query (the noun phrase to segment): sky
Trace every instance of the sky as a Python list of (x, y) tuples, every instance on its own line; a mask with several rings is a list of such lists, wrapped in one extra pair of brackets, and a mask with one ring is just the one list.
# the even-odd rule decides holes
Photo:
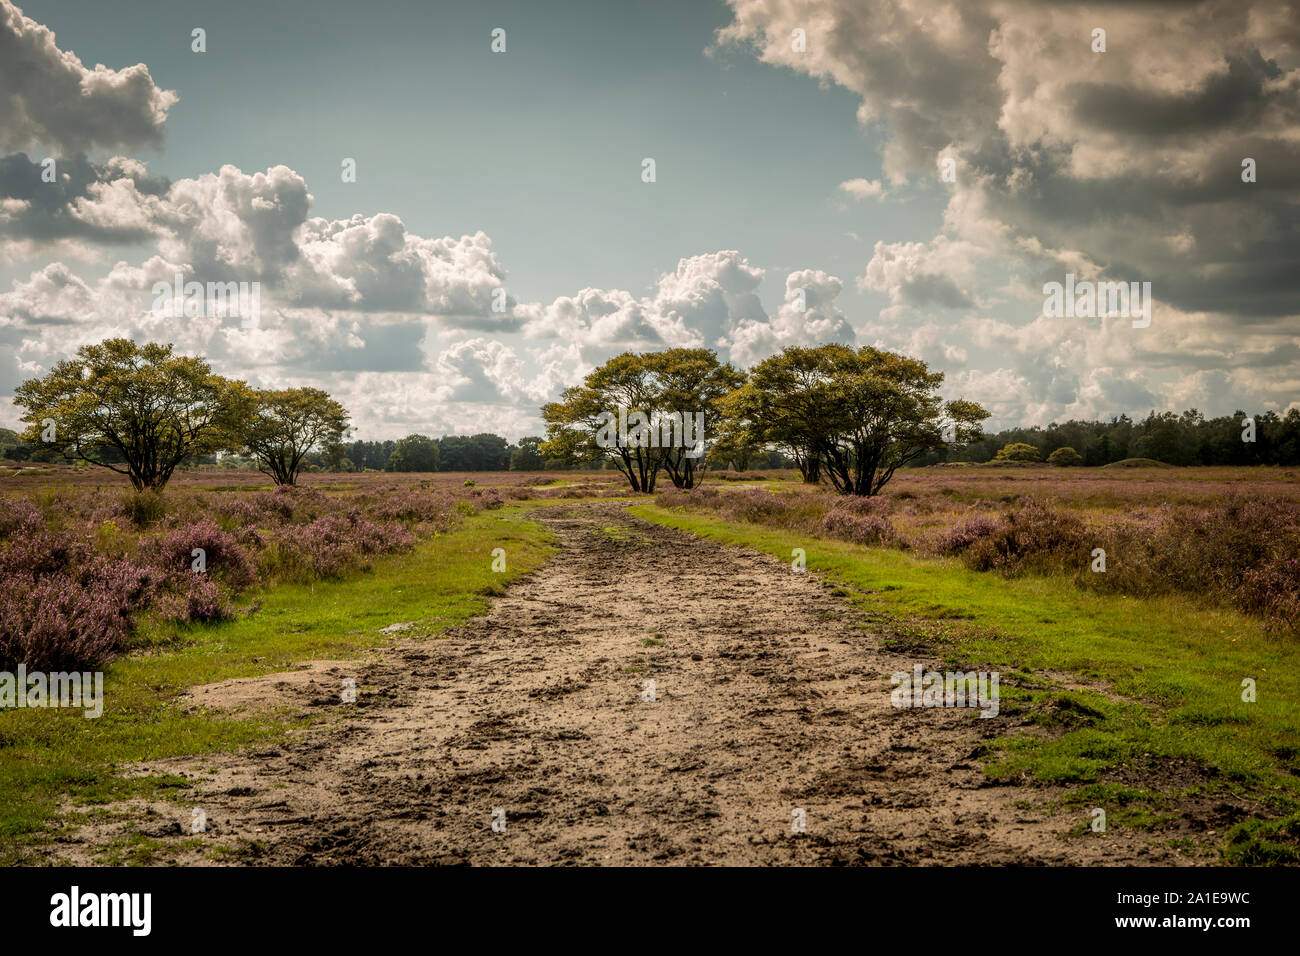
[[(1195, 407), (1208, 414), (1290, 409), (1300, 398), (1300, 11), (1287, 1), (1046, 4), (1024, 0), (772, 0), (508, 3), (97, 3), (0, 1), (0, 426), (18, 424), (12, 389), (88, 344), (119, 334), (207, 356), (217, 371), (261, 387), (322, 386), (351, 410), (358, 438), (495, 431), (512, 439), (541, 432), (539, 407), (612, 355), (681, 346), (710, 348), (744, 368), (790, 345), (869, 344), (918, 356), (945, 374), (944, 395), (983, 403), (993, 428)], [(156, 307), (153, 286), (180, 273), (187, 282), (259, 282), (261, 313), (254, 328), (235, 316), (183, 316)], [(1077, 280), (1151, 282), (1149, 323), (1118, 315), (1046, 315), (1044, 284)]]

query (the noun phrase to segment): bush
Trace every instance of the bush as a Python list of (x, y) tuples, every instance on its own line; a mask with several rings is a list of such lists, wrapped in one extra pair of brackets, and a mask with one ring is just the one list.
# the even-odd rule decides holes
[(1076, 450), (1069, 446), (1064, 446), (1057, 449), (1050, 454), (1047, 459), (1047, 463), (1052, 465), (1064, 467), (1078, 466), (1082, 464), (1084, 459)]
[(201, 577), (192, 570), (193, 550), (203, 549), (206, 568), (205, 573), (213, 576), (235, 591), (242, 591), (257, 582), (257, 572), (252, 562), (233, 534), (222, 530), (210, 519), (205, 518), (192, 524), (170, 531), (152, 545), (152, 556), (160, 568), (169, 575), (179, 573)]
[(346, 570), (360, 562), (360, 557), (409, 549), (415, 542), (409, 531), (397, 524), (371, 522), (355, 512), (347, 516), (331, 515), (324, 516), (305, 526), (287, 526), (280, 531), (264, 555), (265, 563), (274, 574), (286, 580), (304, 580), (338, 577)]
[(158, 522), (164, 517), (166, 510), (163, 497), (159, 492), (151, 490), (139, 491), (129, 491), (124, 494), (121, 501), (122, 511), (136, 528), (146, 528)]
[(964, 521), (940, 535), (936, 550), (942, 554), (955, 555), (964, 551), (978, 540), (989, 537), (999, 529), (999, 522), (988, 516), (977, 515)]
[(836, 509), (826, 513), (822, 520), (822, 530), (826, 533), (838, 538), (865, 545), (888, 545), (897, 542), (897, 535), (889, 519), (878, 515), (859, 515)]
[(22, 498), (0, 497), (0, 540), (17, 535), (28, 536), (44, 525), (44, 518), (40, 510), (29, 500)]
[(1038, 448), (1028, 443), (1010, 443), (999, 450), (995, 457), (995, 461), (1002, 462), (1006, 461), (1019, 462), (1036, 462), (1041, 460), (1041, 454)]
[(962, 552), (963, 561), (974, 570), (995, 570), (1009, 576), (1028, 570), (1045, 571), (1069, 571), (1077, 568), (1090, 549), (1084, 526), (1079, 516), (1054, 508), (1045, 502), (1031, 499), (1022, 499), (1021, 506), (1002, 517), (991, 533), (979, 536)]
[(93, 670), (106, 661), (123, 645), (129, 626), (122, 602), (106, 588), (85, 588), (64, 574), (41, 577), (20, 574), (7, 577), (0, 591), (0, 669), (13, 671), (20, 662), (33, 670), (54, 671)]

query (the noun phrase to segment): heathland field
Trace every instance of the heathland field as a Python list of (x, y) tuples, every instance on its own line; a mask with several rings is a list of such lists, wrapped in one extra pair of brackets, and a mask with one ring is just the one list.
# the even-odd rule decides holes
[[(1300, 862), (1300, 480), (1279, 468), (938, 466), (900, 471), (881, 496), (861, 499), (803, 485), (795, 472), (711, 473), (699, 489), (630, 496), (616, 472), (308, 474), (292, 489), (243, 471), (182, 471), (162, 494), (138, 493), (96, 471), (33, 464), (0, 472), (0, 670), (103, 671), (103, 716), (48, 706), (0, 709), (0, 857), (4, 862), (423, 863), (1113, 863), (1236, 864)], [(993, 708), (899, 706), (895, 676), (917, 670), (998, 675)]]

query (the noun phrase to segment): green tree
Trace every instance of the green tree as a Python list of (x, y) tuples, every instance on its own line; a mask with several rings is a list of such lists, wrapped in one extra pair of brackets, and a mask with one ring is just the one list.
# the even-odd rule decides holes
[(1041, 454), (1038, 448), (1034, 445), (1022, 442), (1017, 442), (1006, 445), (999, 450), (995, 457), (995, 461), (1028, 462), (1036, 462), (1041, 460)]
[(340, 442), (349, 418), (347, 411), (323, 390), (312, 388), (255, 391), (255, 413), (248, 421), (242, 434), (245, 452), (258, 462), (258, 470), (272, 478), (279, 485), (293, 485), (308, 452), (319, 451), (326, 457), (341, 461), (345, 451)]
[(435, 440), (420, 434), (412, 434), (397, 442), (387, 461), (386, 470), (393, 472), (433, 472), (438, 470), (440, 456), (439, 443)]
[(807, 477), (814, 461), (841, 494), (877, 495), (897, 469), (950, 442), (965, 443), (981, 437), (980, 424), (989, 413), (975, 403), (962, 400), (943, 402), (937, 394), (943, 380), (942, 373), (930, 372), (923, 361), (867, 346), (856, 350), (831, 343), (817, 348), (790, 347), (756, 365), (749, 383), (727, 402), (732, 415), (750, 423), (759, 439), (790, 450)]
[[(702, 476), (708, 424), (718, 416), (721, 399), (743, 380), (743, 374), (733, 367), (719, 362), (715, 353), (707, 349), (674, 349), (641, 354), (623, 353), (588, 374), (581, 385), (566, 389), (559, 402), (546, 404), (541, 411), (547, 424), (547, 439), (540, 449), (547, 457), (575, 463), (610, 462), (624, 475), (633, 491), (652, 493), (660, 470), (665, 469), (676, 487), (692, 488)], [(702, 420), (705, 434), (696, 434)]]
[(1084, 461), (1083, 456), (1078, 453), (1075, 449), (1069, 446), (1063, 446), (1053, 451), (1047, 458), (1048, 464), (1065, 467), (1082, 465)]
[[(662, 464), (674, 486), (683, 489), (695, 487), (706, 470), (707, 433), (720, 419), (721, 400), (745, 382), (745, 375), (730, 364), (721, 363), (713, 351), (706, 349), (672, 349), (645, 356), (659, 386), (656, 397), (657, 408), (651, 415), (651, 428), (657, 426), (662, 441), (666, 425), (669, 443), (664, 450)], [(697, 416), (695, 421), (704, 423), (704, 433), (694, 437), (697, 444), (688, 448), (685, 416)], [(683, 440), (679, 445), (673, 438), (677, 419), (669, 420), (668, 416), (681, 416)]]
[(46, 375), (26, 381), (15, 390), (15, 403), (26, 411), (21, 420), (30, 424), (22, 436), (30, 445), (47, 447), (127, 476), (137, 490), (164, 488), (176, 467), (188, 458), (240, 447), (240, 434), (253, 408), (253, 393), (245, 384), (216, 376), (203, 358), (174, 355), (172, 346), (150, 343), (141, 346), (123, 337), (81, 347), (74, 358), (58, 363)]
[(539, 471), (545, 468), (546, 460), (540, 450), (540, 445), (544, 442), (544, 438), (537, 436), (529, 436), (521, 439), (516, 447), (511, 451), (510, 460), (510, 471)]

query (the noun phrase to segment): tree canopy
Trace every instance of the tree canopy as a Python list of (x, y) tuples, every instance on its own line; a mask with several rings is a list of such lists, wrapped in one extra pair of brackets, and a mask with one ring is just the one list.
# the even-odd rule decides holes
[(824, 473), (839, 493), (876, 495), (898, 469), (936, 448), (981, 437), (980, 424), (989, 413), (975, 403), (957, 399), (944, 403), (937, 394), (944, 377), (917, 359), (867, 346), (854, 350), (844, 345), (832, 344), (813, 348), (791, 347), (755, 365), (748, 384), (727, 401), (729, 416), (751, 429), (758, 438), (788, 449), (810, 481)]
[(582, 384), (565, 390), (559, 402), (543, 405), (542, 414), (547, 426), (547, 440), (540, 448), (547, 456), (573, 462), (610, 461), (624, 475), (633, 491), (652, 493), (660, 469), (666, 470), (675, 487), (692, 488), (703, 473), (707, 444), (705, 434), (709, 422), (717, 418), (722, 398), (743, 381), (743, 372), (720, 362), (710, 349), (678, 349), (647, 353), (621, 353), (587, 375)]
[(138, 491), (164, 487), (178, 465), (190, 457), (240, 447), (240, 429), (253, 407), (254, 395), (245, 384), (215, 375), (204, 359), (173, 354), (173, 346), (150, 343), (141, 346), (123, 337), (81, 347), (74, 358), (58, 363), (46, 374), (23, 383), (15, 391), (15, 403), (26, 411), (21, 420), (29, 424), (22, 437), (29, 445), (42, 445), (127, 476)]
[[(280, 485), (293, 485), (306, 455), (313, 450), (327, 451), (337, 447), (348, 424), (348, 412), (324, 391), (312, 387), (282, 390), (263, 390), (255, 392), (255, 410), (241, 431), (246, 452), (257, 460), (259, 470), (271, 477)], [(341, 449), (337, 457), (342, 458)]]

